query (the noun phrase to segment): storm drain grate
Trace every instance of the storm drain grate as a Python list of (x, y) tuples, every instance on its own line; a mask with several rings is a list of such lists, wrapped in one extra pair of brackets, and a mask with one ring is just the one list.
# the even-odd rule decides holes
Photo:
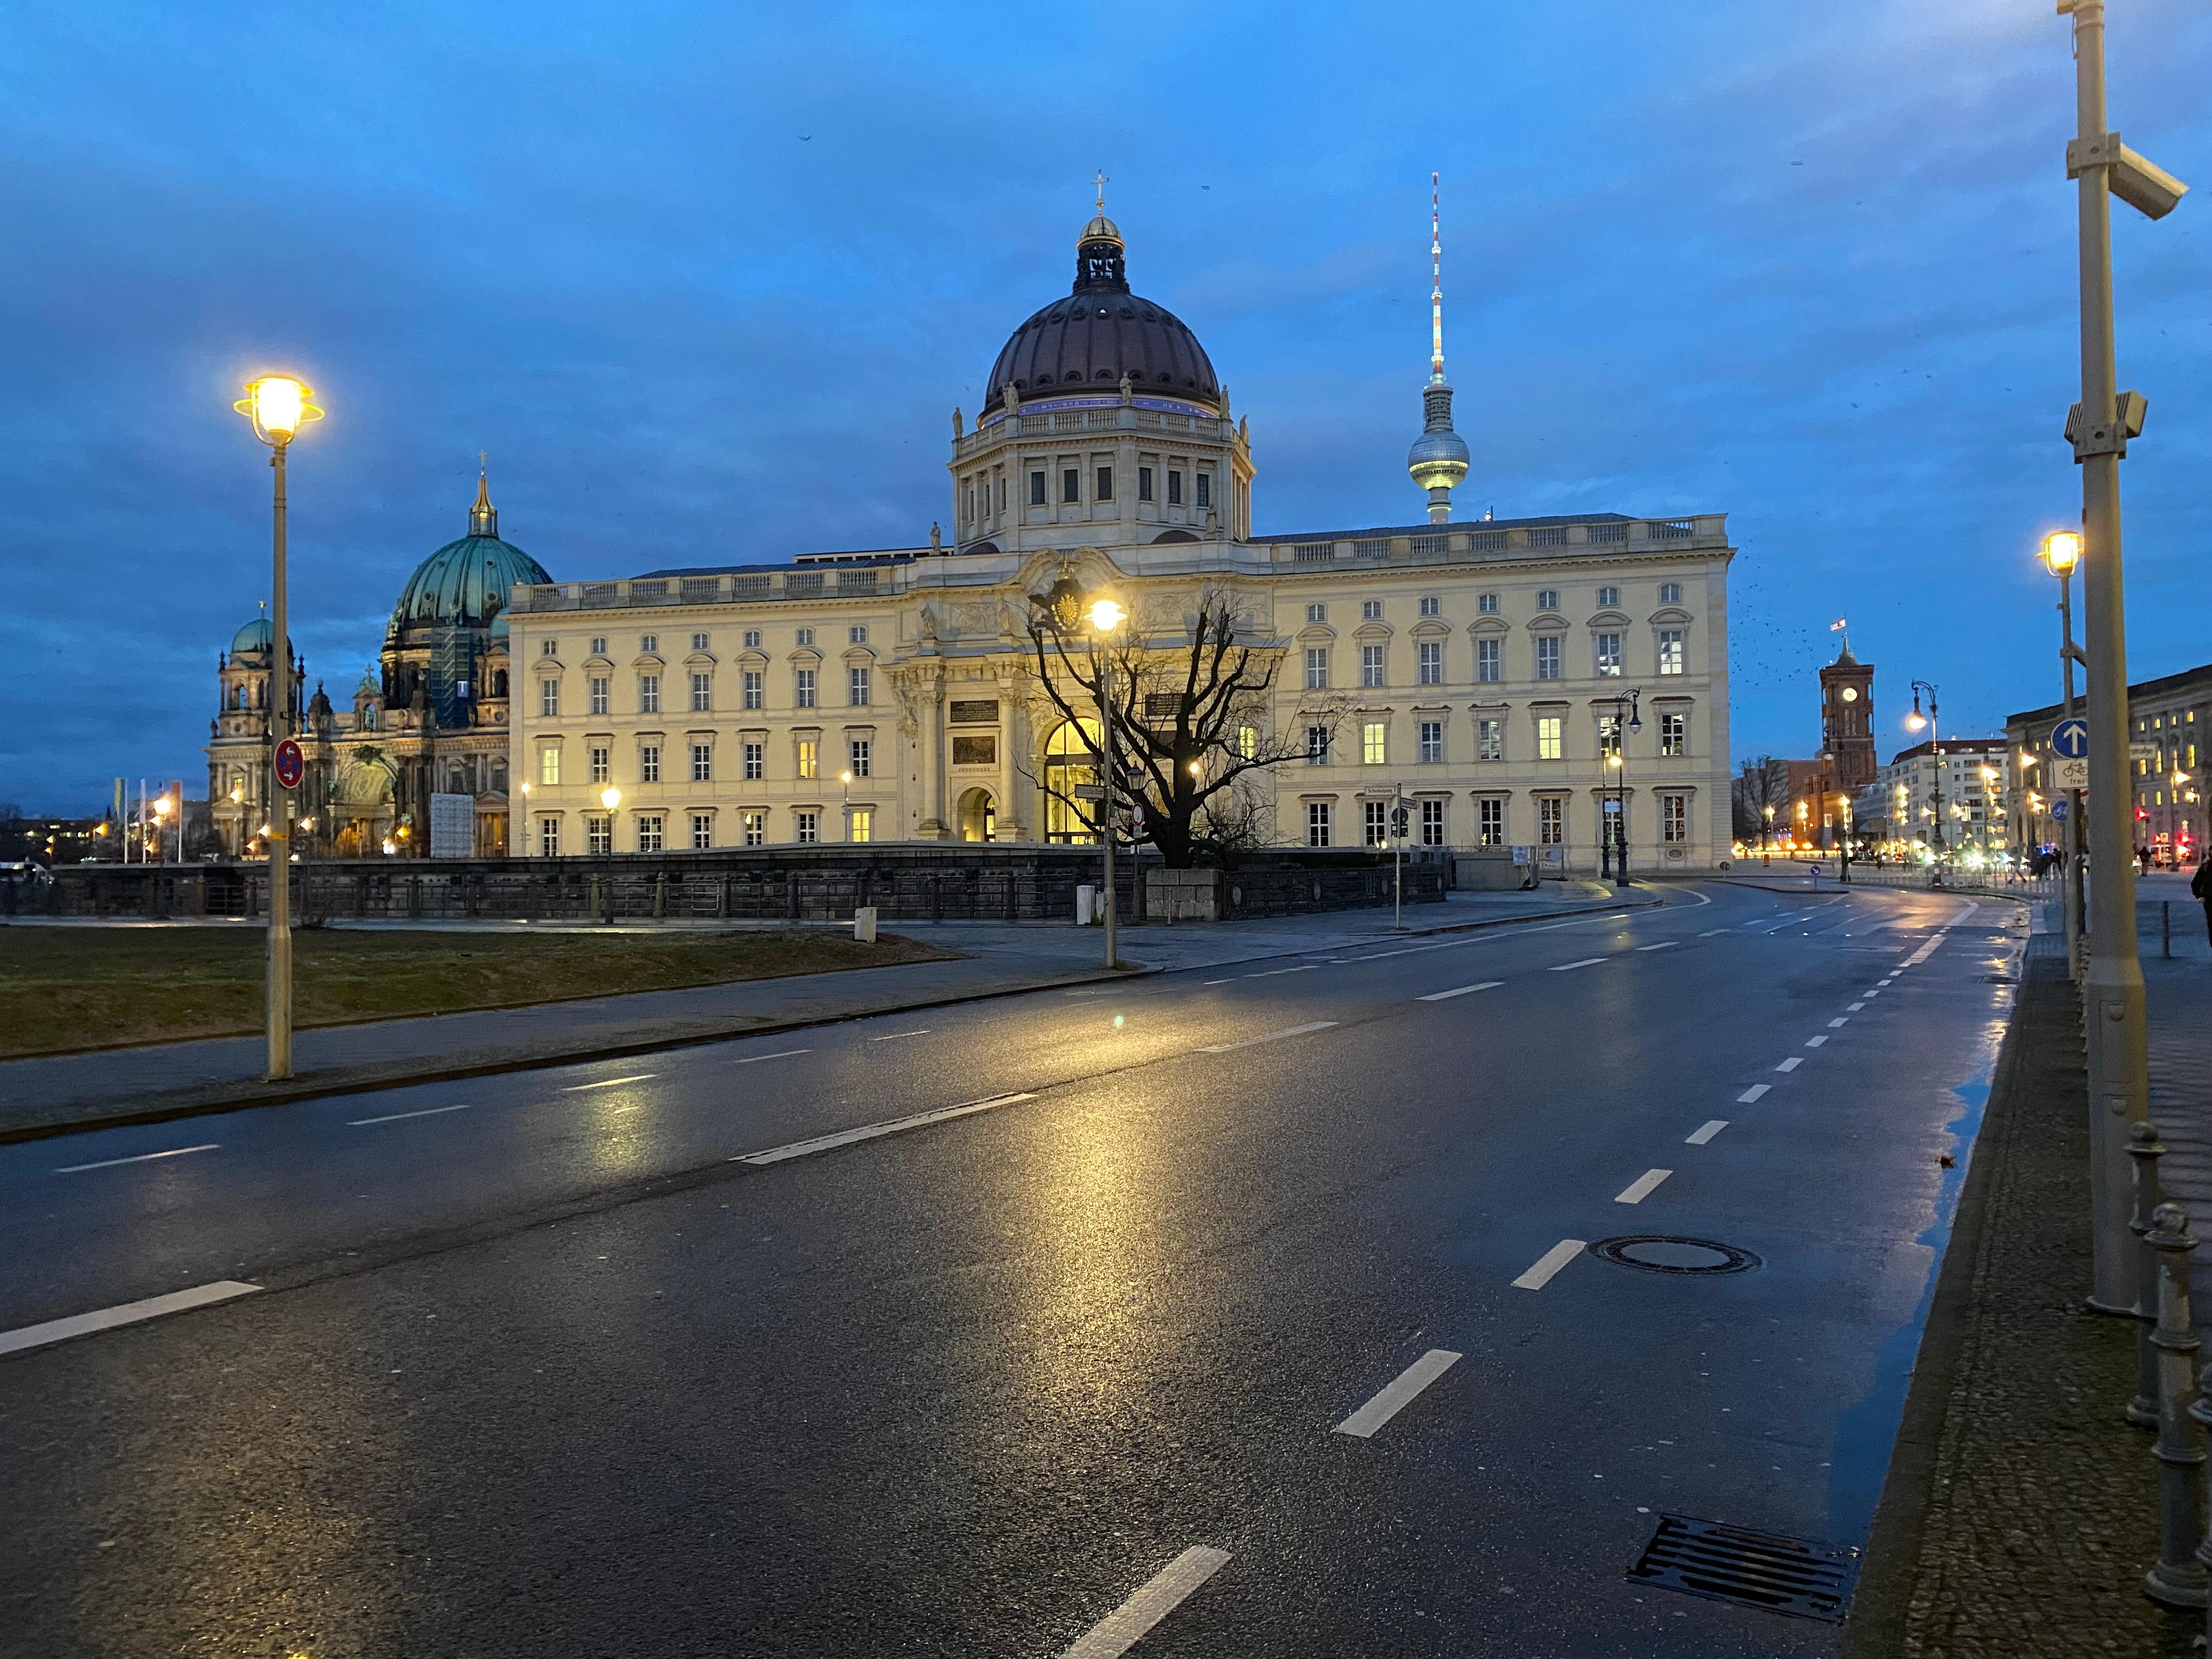
[(1628, 1235), (1595, 1241), (1585, 1247), (1589, 1254), (1614, 1264), (1650, 1272), (1688, 1274), (1725, 1274), (1742, 1272), (1763, 1265), (1759, 1257), (1748, 1250), (1721, 1242), (1667, 1235)]
[(1859, 1551), (1817, 1541), (1760, 1533), (1693, 1517), (1662, 1514), (1653, 1536), (1627, 1574), (1629, 1580), (1741, 1605), (1826, 1622), (1840, 1622), (1847, 1607), (1858, 1571)]

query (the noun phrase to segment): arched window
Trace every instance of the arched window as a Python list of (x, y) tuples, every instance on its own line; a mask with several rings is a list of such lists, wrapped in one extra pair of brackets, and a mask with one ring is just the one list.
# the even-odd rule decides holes
[(1077, 798), (1078, 787), (1095, 784), (1098, 780), (1099, 727), (1095, 720), (1064, 721), (1048, 739), (1044, 757), (1043, 780), (1047, 793), (1045, 813), (1047, 842), (1065, 844), (1095, 844), (1098, 839), (1096, 828), (1098, 804)]

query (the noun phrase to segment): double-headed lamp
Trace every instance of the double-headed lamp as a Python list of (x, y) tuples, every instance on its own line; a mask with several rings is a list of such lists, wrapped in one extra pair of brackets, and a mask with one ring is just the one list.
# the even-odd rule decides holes
[(246, 397), (234, 404), (234, 408), (250, 417), (257, 436), (265, 442), (276, 445), (287, 444), (303, 424), (323, 416), (324, 411), (312, 404), (313, 389), (287, 375), (262, 376), (246, 384)]
[(2080, 533), (2073, 531), (2058, 531), (2049, 533), (2044, 539), (2041, 552), (2042, 560), (2052, 574), (2063, 577), (2070, 574), (2079, 563), (2082, 553), (2083, 539)]

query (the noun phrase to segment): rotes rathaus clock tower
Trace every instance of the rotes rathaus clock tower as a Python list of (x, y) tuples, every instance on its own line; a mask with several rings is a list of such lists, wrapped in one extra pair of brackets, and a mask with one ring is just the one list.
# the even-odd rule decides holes
[(1838, 792), (1852, 797), (1875, 779), (1878, 768), (1875, 743), (1872, 732), (1871, 685), (1875, 667), (1859, 662), (1850, 651), (1846, 633), (1838, 659), (1820, 671), (1826, 748), (1834, 757), (1834, 774)]

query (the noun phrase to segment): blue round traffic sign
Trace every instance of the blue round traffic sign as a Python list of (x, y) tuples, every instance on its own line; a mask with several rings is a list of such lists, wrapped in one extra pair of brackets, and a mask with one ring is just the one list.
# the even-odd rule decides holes
[(274, 757), (274, 767), (278, 785), (288, 790), (297, 787), (304, 775), (304, 755), (296, 740), (288, 738), (276, 744)]
[(2050, 816), (2055, 820), (2063, 822), (2069, 817), (2069, 803), (2067, 798), (2062, 795), (2054, 799), (2051, 804)]
[(2053, 727), (2051, 738), (2051, 750), (2059, 757), (2067, 759), (2085, 759), (2089, 754), (2089, 731), (2085, 720), (2076, 717), (2060, 720)]

